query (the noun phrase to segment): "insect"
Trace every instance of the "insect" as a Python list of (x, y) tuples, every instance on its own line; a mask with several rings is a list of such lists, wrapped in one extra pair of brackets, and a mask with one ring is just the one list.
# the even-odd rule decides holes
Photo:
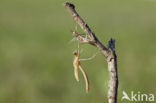
[(74, 51), (74, 55), (75, 57), (73, 62), (74, 70), (75, 79), (79, 82), (79, 78), (78, 71), (79, 68), (82, 73), (85, 81), (86, 87), (86, 93), (90, 92), (89, 91), (89, 82), (88, 77), (86, 73), (82, 67), (80, 61), (79, 57), (79, 53), (76, 49), (76, 51)]
[[(89, 83), (88, 77), (86, 73), (82, 67), (80, 61), (85, 60), (89, 60), (93, 59), (96, 55), (97, 53), (91, 57), (87, 59), (80, 59), (79, 56), (80, 56), (79, 49), (79, 42), (78, 45), (78, 50), (75, 50), (73, 54), (74, 54), (73, 67), (74, 65), (74, 73), (76, 81), (80, 82), (79, 81), (79, 70), (78, 72), (79, 68), (82, 73), (85, 81), (86, 87), (86, 93), (90, 92), (89, 91), (90, 86)], [(77, 26), (76, 24), (75, 29), (77, 32)], [(85, 38), (87, 39), (87, 34)], [(75, 31), (74, 33), (76, 33)]]

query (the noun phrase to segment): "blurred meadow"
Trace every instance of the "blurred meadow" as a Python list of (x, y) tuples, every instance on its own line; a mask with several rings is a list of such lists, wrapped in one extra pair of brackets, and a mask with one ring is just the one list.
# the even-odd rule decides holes
[[(71, 32), (75, 27), (75, 23), (67, 11), (62, 5), (65, 1), (63, 0), (0, 0), (0, 103), (107, 103), (108, 75), (107, 64), (104, 57), (99, 51), (95, 58), (89, 61), (83, 61), (82, 64), (88, 75), (90, 82), (90, 86), (91, 86), (89, 94), (85, 94), (85, 85), (81, 72), (80, 75), (80, 83), (77, 83), (74, 77), (72, 61), (73, 59), (73, 52), (77, 47), (77, 41), (70, 42), (73, 37)], [(116, 51), (118, 58), (118, 70), (119, 78), (118, 99), (118, 103), (128, 103), (128, 101), (121, 101), (122, 93), (123, 90), (130, 94), (131, 91), (149, 94), (149, 93), (156, 94), (156, 84), (155, 80), (156, 66), (156, 0), (98, 0), (94, 1), (88, 0), (70, 0), (70, 2), (74, 3), (78, 12), (84, 19), (95, 33), (102, 43), (103, 42), (106, 46), (108, 41), (112, 36), (116, 41)], [(80, 49), (84, 52), (81, 53), (81, 58), (88, 58), (98, 51), (96, 48), (86, 44), (84, 45), (80, 45)], [(82, 29), (78, 28), (79, 33), (83, 33)]]

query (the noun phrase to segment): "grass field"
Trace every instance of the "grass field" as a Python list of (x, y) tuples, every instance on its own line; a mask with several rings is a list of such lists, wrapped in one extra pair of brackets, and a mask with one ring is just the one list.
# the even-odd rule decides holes
[[(107, 101), (108, 77), (107, 64), (104, 58), (99, 51), (95, 58), (89, 61), (81, 62), (89, 77), (91, 88), (89, 95), (85, 93), (85, 85), (81, 74), (80, 83), (77, 83), (74, 77), (73, 72), (72, 59), (73, 61), (73, 52), (77, 47), (77, 41), (69, 43), (73, 37), (70, 31), (74, 29), (75, 23), (70, 15), (62, 5), (65, 0), (1, 0), (0, 3), (0, 103), (106, 103)], [(118, 58), (119, 87), (118, 92), (118, 103), (122, 103), (121, 99), (123, 90), (130, 94), (131, 91), (149, 94), (149, 93), (156, 94), (156, 84), (155, 80), (156, 66), (156, 0), (120, 0), (116, 1), (112, 0), (98, 0), (94, 1), (88, 0), (69, 0), (74, 3), (79, 13), (84, 19), (95, 33), (102, 43), (103, 42), (106, 46), (108, 41), (112, 36), (116, 41), (116, 50)], [(81, 45), (79, 49), (83, 49), (81, 56), (81, 58), (85, 58), (89, 57), (97, 51), (97, 49), (89, 45)], [(83, 34), (83, 32), (79, 27), (79, 32)], [(124, 102), (128, 103), (128, 101), (124, 101)]]

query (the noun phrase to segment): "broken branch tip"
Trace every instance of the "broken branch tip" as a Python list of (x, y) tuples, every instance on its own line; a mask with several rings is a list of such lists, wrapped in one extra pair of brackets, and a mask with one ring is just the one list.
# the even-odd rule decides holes
[(75, 9), (75, 5), (69, 2), (66, 2), (62, 4), (66, 7), (69, 7)]

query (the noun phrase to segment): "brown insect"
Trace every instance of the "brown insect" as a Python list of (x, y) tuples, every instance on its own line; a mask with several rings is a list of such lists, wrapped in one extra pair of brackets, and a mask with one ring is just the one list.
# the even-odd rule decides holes
[(90, 92), (89, 91), (89, 84), (88, 77), (86, 73), (82, 67), (80, 61), (79, 56), (79, 52), (78, 51), (74, 51), (74, 55), (75, 57), (73, 62), (74, 70), (75, 79), (79, 82), (79, 78), (78, 71), (79, 68), (82, 73), (85, 81), (86, 87), (86, 93)]

